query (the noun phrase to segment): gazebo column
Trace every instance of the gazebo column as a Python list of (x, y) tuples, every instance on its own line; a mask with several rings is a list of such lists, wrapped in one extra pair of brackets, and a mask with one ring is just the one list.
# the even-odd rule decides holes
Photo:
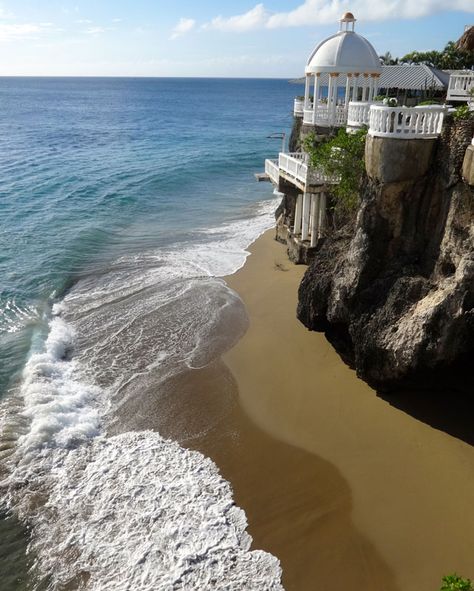
[(306, 191), (303, 196), (302, 227), (301, 239), (304, 241), (308, 239), (309, 233), (309, 226), (310, 204), (310, 199), (311, 195)]
[(358, 87), (359, 77), (359, 73), (355, 73), (354, 76), (353, 95), (353, 101), (358, 101)]
[(373, 100), (374, 95), (373, 92), (373, 79), (372, 75), (370, 75), (368, 80), (369, 84), (368, 97), (368, 102), (372, 102)]
[(337, 80), (340, 73), (330, 73), (329, 77), (328, 94), (328, 120), (330, 125), (333, 125), (335, 121), (335, 117), (337, 97)]
[(331, 123), (331, 104), (332, 96), (333, 78), (333, 74), (329, 74), (328, 88), (327, 103), (327, 118), (329, 123)]
[(367, 101), (368, 91), (368, 74), (366, 73), (363, 74), (364, 80), (363, 92), (362, 97), (362, 102), (366, 102)]
[(333, 88), (333, 98), (334, 112), (335, 110), (337, 105), (338, 91), (338, 83), (339, 73), (334, 73)]
[(379, 74), (373, 74), (373, 97), (372, 101), (378, 95), (379, 89)]
[(304, 105), (304, 109), (308, 109), (309, 107), (309, 98), (310, 92), (311, 76), (307, 74), (306, 73), (305, 84), (305, 90)]
[(295, 209), (295, 214), (294, 229), (293, 231), (295, 235), (297, 235), (301, 233), (302, 215), (302, 202), (303, 198), (301, 194), (300, 193), (297, 197)]
[(345, 101), (345, 106), (347, 107), (349, 103), (350, 99), (351, 86), (351, 82), (352, 74), (348, 73), (350, 74), (347, 74), (346, 86)]
[(314, 85), (313, 108), (313, 125), (317, 124), (316, 123), (317, 115), (318, 104), (319, 102), (320, 82), (320, 73), (316, 73), (314, 77)]

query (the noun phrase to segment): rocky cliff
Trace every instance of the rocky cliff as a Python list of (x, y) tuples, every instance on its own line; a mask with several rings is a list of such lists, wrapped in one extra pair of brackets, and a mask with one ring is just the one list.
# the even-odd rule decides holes
[(448, 123), (440, 140), (411, 140), (368, 138), (366, 146), (366, 174), (361, 191), (361, 203), (355, 224), (340, 229), (327, 237), (305, 275), (299, 290), (298, 318), (311, 330), (324, 331), (344, 359), (356, 369), (360, 377), (382, 392), (404, 388), (431, 388), (456, 381), (460, 388), (473, 388), (466, 379), (468, 366), (474, 349), (474, 188), (462, 179), (461, 172), (464, 157), (474, 131), (474, 122)]

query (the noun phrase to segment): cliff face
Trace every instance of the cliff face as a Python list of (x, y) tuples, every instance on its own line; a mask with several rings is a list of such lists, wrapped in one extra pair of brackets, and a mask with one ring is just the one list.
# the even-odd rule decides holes
[(311, 330), (324, 331), (345, 360), (356, 368), (360, 377), (379, 390), (388, 391), (403, 387), (420, 388), (442, 385), (445, 378), (452, 384), (456, 375), (462, 388), (469, 355), (474, 349), (474, 189), (460, 178), (463, 159), (474, 130), (471, 122), (446, 126), (441, 140), (409, 140), (368, 138), (366, 148), (367, 175), (361, 193), (361, 204), (354, 229), (329, 236), (305, 274), (299, 292), (298, 318)]

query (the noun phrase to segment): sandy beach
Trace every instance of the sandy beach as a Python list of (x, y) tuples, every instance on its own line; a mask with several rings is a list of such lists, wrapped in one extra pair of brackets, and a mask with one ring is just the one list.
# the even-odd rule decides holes
[(455, 571), (474, 578), (474, 513), (471, 506), (474, 495), (474, 448), (413, 418), (382, 399), (348, 368), (321, 334), (308, 332), (296, 319), (297, 288), (306, 267), (292, 265), (286, 258), (285, 247), (273, 240), (273, 231), (269, 231), (254, 243), (246, 265), (226, 281), (244, 300), (251, 321), (245, 336), (219, 361), (205, 369), (188, 372), (172, 385), (172, 391), (181, 393), (174, 399), (172, 413), (157, 412), (157, 427), (160, 432), (210, 456), (233, 486), (237, 504), (246, 511), (255, 547), (270, 551), (281, 560), (286, 591), (431, 591), (439, 589), (442, 576)]

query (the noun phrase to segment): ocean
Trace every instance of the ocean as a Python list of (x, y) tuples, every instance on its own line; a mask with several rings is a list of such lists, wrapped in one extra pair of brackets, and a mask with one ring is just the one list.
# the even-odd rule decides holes
[[(248, 246), (274, 223), (273, 213), (278, 201), (269, 183), (255, 183), (254, 173), (262, 171), (264, 158), (277, 155), (281, 141), (267, 138), (273, 132), (290, 131), (294, 87), (284, 80), (202, 79), (148, 79), (0, 78), (0, 450), (0, 577), (3, 591), (59, 589), (116, 590), (217, 589), (280, 589), (280, 571), (277, 559), (251, 547), (244, 513), (233, 504), (232, 491), (211, 460), (164, 437), (147, 418), (151, 406), (162, 397), (172, 402), (174, 378), (191, 369), (206, 367), (237, 341), (246, 329), (246, 309), (236, 293), (228, 288), (223, 278), (244, 265)], [(199, 430), (212, 427), (200, 420)]]

